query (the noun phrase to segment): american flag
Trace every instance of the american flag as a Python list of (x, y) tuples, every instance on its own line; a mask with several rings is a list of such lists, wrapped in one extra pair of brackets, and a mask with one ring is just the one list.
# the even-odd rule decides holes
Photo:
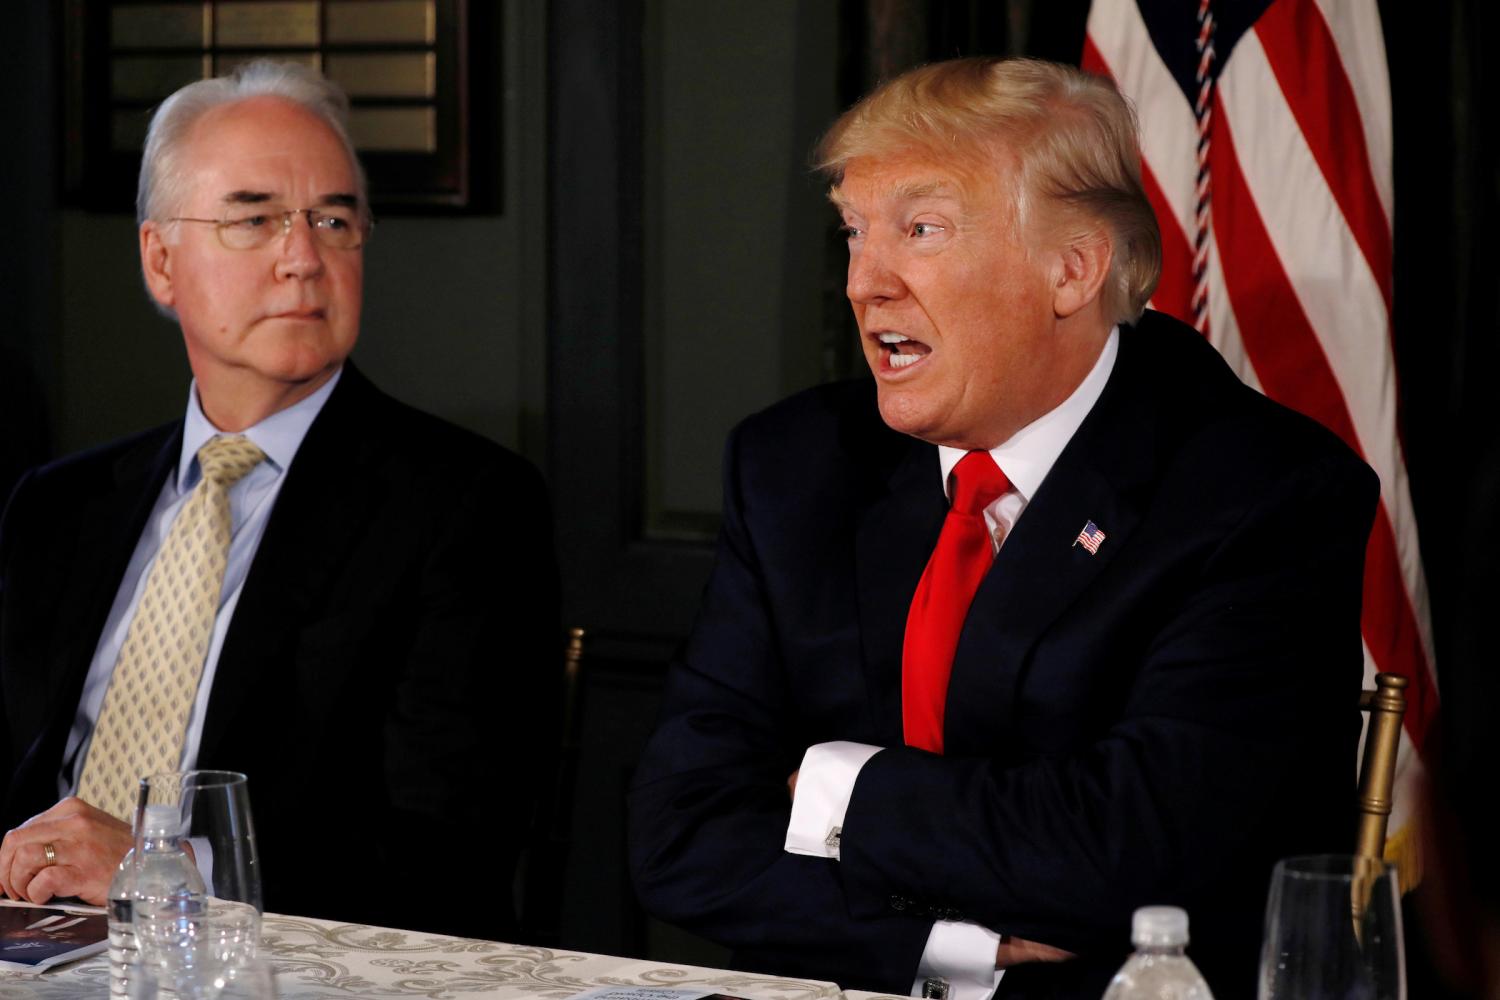
[(1163, 232), (1163, 274), (1152, 305), (1197, 326), (1246, 382), (1327, 425), (1372, 465), (1382, 481), (1380, 503), (1367, 548), (1362, 626), (1368, 687), (1378, 669), (1410, 679), (1388, 855), (1408, 863), (1417, 856), (1408, 825), (1421, 751), (1438, 709), (1427, 596), (1397, 421), (1392, 335), (1392, 118), (1384, 42), (1375, 0), (1092, 0), (1082, 66), (1112, 77), (1137, 108), (1142, 132), (1143, 180)]
[(1100, 545), (1105, 540), (1106, 534), (1099, 529), (1093, 521), (1089, 519), (1075, 540), (1074, 545), (1082, 544), (1091, 554), (1096, 554)]

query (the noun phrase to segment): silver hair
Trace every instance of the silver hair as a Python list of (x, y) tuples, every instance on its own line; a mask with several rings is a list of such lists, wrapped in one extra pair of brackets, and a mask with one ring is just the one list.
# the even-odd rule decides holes
[(211, 109), (256, 97), (271, 96), (282, 98), (301, 106), (322, 120), (337, 137), (347, 153), (356, 181), (360, 212), (368, 218), (367, 183), (348, 131), (349, 102), (342, 90), (317, 72), (299, 64), (259, 59), (238, 66), (230, 75), (197, 81), (181, 88), (165, 100), (153, 114), (146, 137), (136, 199), (138, 225), (150, 219), (161, 221), (178, 210), (190, 181), (181, 158), (185, 141), (198, 120)]

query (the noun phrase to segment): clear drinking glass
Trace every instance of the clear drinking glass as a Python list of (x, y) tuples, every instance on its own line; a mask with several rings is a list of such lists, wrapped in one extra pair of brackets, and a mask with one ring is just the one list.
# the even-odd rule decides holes
[(1275, 865), (1268, 898), (1259, 977), (1259, 1000), (1406, 1000), (1404, 953), (1398, 885), (1394, 869), (1378, 862), (1353, 856), (1326, 855), (1288, 858)]
[(134, 910), (135, 933), (144, 968), (150, 968), (158, 986), (186, 1000), (218, 1000), (232, 986), (241, 991), (255, 988), (239, 971), (253, 966), (258, 948), (262, 895), (257, 851), (245, 775), (234, 772), (199, 770), (151, 775), (141, 780), (137, 813), (137, 857), (142, 856), (146, 807), (175, 809), (186, 847), (203, 876), (206, 892), (180, 891), (136, 900)]
[(263, 909), (259, 865), (246, 776), (238, 772), (205, 770), (158, 773), (141, 779), (136, 821), (137, 854), (141, 853), (144, 812), (147, 806), (165, 805), (177, 808), (181, 821), (181, 829), (205, 879), (211, 897), (250, 904), (258, 913)]
[[(184, 895), (141, 902), (135, 912), (136, 935), (144, 966), (153, 970), (159, 985), (173, 990), (181, 1000), (222, 1000), (231, 995), (241, 995), (252, 980), (251, 970), (257, 967), (260, 915), (248, 904), (213, 898)], [(236, 994), (227, 992), (237, 983), (242, 984)]]
[[(224, 979), (216, 1000), (274, 1000), (278, 997), (273, 969), (264, 958), (253, 958), (231, 970)], [(141, 974), (132, 983), (129, 1000), (165, 1000), (163, 990), (174, 988), (159, 982), (160, 968), (143, 964)]]
[(277, 996), (274, 974), (271, 965), (263, 958), (253, 958), (232, 970), (217, 1000), (274, 1000)]
[[(244, 964), (228, 971), (220, 986), (217, 1000), (276, 1000), (276, 976), (269, 962), (261, 958), (252, 958)], [(179, 994), (174, 998), (175, 988), (160, 980), (160, 968), (142, 965), (142, 972), (130, 989), (129, 1000), (182, 1000), (190, 994)]]

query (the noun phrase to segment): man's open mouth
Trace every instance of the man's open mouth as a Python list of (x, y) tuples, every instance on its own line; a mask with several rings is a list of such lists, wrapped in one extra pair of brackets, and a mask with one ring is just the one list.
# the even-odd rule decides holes
[(931, 348), (927, 345), (898, 333), (886, 332), (878, 334), (878, 339), (886, 356), (888, 366), (896, 370), (916, 363), (931, 353)]

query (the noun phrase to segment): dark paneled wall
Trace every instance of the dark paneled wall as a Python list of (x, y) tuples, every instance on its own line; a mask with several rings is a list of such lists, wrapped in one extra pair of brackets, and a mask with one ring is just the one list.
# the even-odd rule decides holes
[(57, 251), (54, 184), (55, 132), (52, 21), (46, 4), (26, 3), (8, 9), (6, 31), (0, 31), (0, 94), (9, 95), (4, 101), (7, 127), (22, 141), (0, 160), (0, 185), (6, 213), (5, 236), (0, 241), (0, 496), (6, 496), (21, 471), (45, 457), (51, 449), (44, 384), (51, 371), (49, 332), (55, 324), (55, 262)]

